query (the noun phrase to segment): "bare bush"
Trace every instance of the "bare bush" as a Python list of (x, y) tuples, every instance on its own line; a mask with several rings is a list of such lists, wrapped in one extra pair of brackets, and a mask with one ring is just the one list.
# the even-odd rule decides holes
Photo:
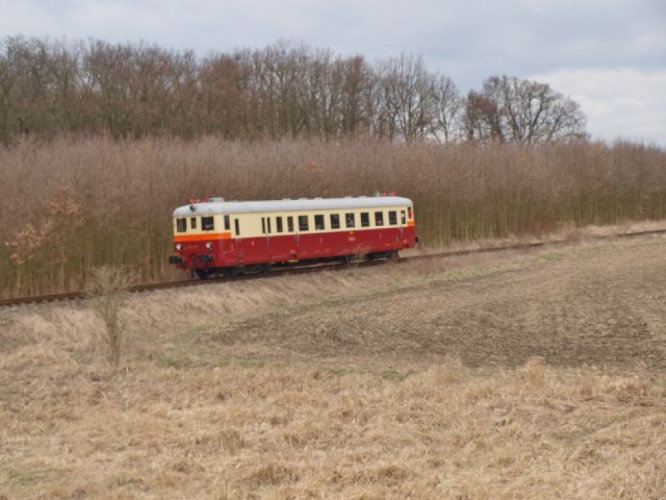
[(94, 269), (91, 273), (86, 288), (94, 310), (103, 321), (105, 329), (102, 337), (106, 352), (108, 361), (116, 370), (119, 366), (122, 352), (125, 343), (125, 323), (121, 316), (122, 309), (128, 295), (132, 280), (125, 270), (105, 266)]

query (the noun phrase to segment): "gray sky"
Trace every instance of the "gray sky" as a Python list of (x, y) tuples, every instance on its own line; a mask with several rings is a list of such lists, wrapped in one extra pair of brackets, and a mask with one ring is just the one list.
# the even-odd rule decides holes
[(15, 35), (76, 39), (92, 37), (114, 42), (143, 41), (174, 49), (193, 49), (199, 54), (243, 48), (260, 48), (283, 39), (347, 55), (362, 54), (370, 61), (403, 53), (421, 54), (430, 69), (447, 74), (463, 92), (480, 87), (486, 76), (506, 75), (539, 80), (579, 102), (588, 118), (588, 130), (594, 138), (612, 140), (619, 137), (640, 140), (666, 147), (666, 0), (416, 0), (406, 1), (384, 0), (232, 0), (0, 0), (0, 36)]

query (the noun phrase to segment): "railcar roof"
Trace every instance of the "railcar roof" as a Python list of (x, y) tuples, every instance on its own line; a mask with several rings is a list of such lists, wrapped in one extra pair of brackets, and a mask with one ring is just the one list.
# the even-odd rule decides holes
[(233, 214), (248, 213), (282, 212), (328, 210), (337, 210), (408, 206), (412, 206), (412, 201), (404, 197), (388, 196), (369, 197), (321, 198), (307, 199), (293, 199), (262, 201), (216, 201), (196, 203), (179, 207), (174, 210), (173, 217), (185, 217), (195, 215)]

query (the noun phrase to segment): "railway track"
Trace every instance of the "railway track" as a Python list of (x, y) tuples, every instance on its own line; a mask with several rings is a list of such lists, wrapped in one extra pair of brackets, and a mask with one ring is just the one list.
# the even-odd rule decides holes
[[(351, 266), (340, 263), (331, 263), (298, 268), (274, 269), (264, 273), (243, 275), (232, 277), (209, 278), (205, 280), (195, 279), (135, 285), (129, 288), (131, 293), (136, 293), (166, 289), (202, 286), (215, 283), (263, 279), (267, 279), (285, 275), (310, 274), (326, 270), (335, 271), (349, 269)], [(559, 241), (536, 242), (524, 244), (517, 244), (493, 247), (450, 251), (404, 257), (399, 258), (399, 262), (451, 257), (517, 250), (527, 250), (543, 247), (570, 244), (571, 240), (557, 240)], [(0, 307), (24, 305), (36, 303), (82, 299), (86, 297), (86, 292), (77, 291), (44, 295), (9, 298), (0, 300)], [(653, 230), (616, 234), (596, 237), (592, 240), (598, 240), (628, 238), (666, 234), (666, 229)], [(364, 261), (354, 265), (354, 267), (368, 267), (383, 264), (387, 261), (381, 260), (379, 261)]]

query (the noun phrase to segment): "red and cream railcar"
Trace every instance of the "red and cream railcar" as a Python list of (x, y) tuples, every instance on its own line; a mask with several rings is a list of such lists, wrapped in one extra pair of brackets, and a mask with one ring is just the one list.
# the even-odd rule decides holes
[(358, 197), (269, 201), (226, 202), (221, 198), (213, 198), (177, 208), (174, 212), (174, 254), (169, 261), (184, 269), (190, 269), (201, 277), (219, 273), (232, 274), (258, 271), (270, 265), (283, 265), (307, 261), (324, 261), (363, 255), (373, 258), (385, 258), (396, 255), (399, 250), (415, 247), (416, 241), (412, 200), (394, 196)]

